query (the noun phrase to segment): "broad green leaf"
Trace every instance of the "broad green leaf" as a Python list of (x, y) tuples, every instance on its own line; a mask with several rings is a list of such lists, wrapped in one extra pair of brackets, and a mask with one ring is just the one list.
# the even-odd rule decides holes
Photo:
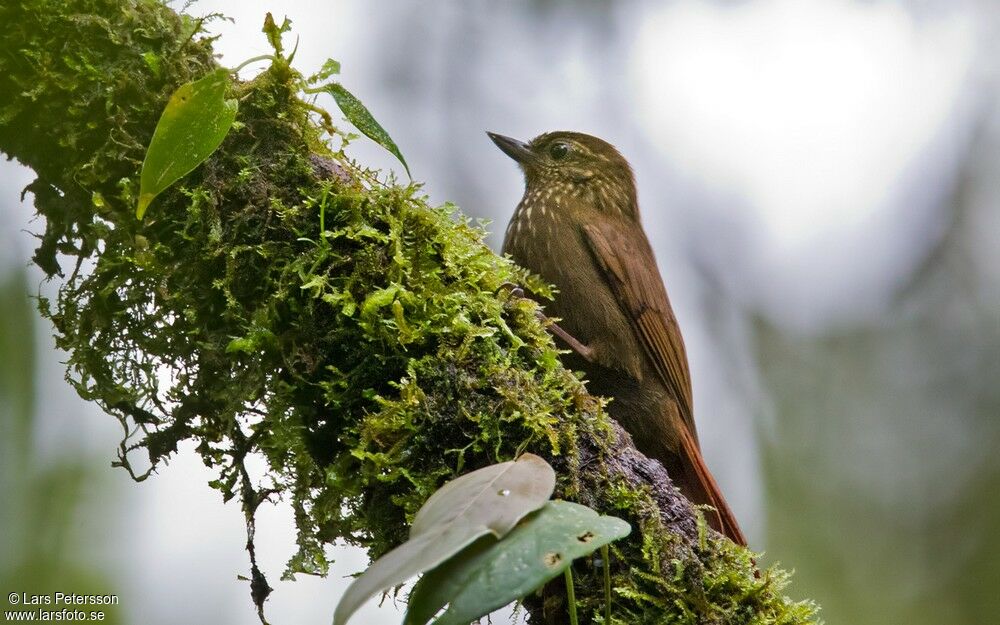
[(206, 160), (220, 145), (228, 133), (236, 116), (238, 105), (235, 99), (225, 100), (225, 94), (229, 81), (229, 70), (221, 68), (200, 79), (183, 85), (174, 92), (161, 115), (145, 157), (140, 178), (140, 191), (136, 215), (141, 221), (150, 203), (155, 197)]
[(389, 151), (400, 161), (407, 173), (408, 177), (412, 177), (407, 164), (399, 149), (385, 130), (374, 118), (368, 110), (357, 98), (338, 83), (331, 83), (321, 88), (332, 95), (345, 117), (359, 130), (365, 135)]
[(449, 482), (431, 496), (417, 514), (412, 527), (409, 540), (373, 563), (346, 591), (335, 610), (334, 625), (343, 625), (360, 606), (376, 593), (402, 583), (414, 575), (434, 568), (482, 536), (503, 537), (527, 514), (543, 506), (554, 490), (555, 476), (551, 467), (541, 458), (532, 454), (524, 454), (516, 460), (489, 466), (467, 474)]
[(498, 543), (499, 539), (490, 535), (481, 537), (457, 554), (424, 575), (418, 580), (409, 596), (407, 609), (403, 625), (425, 625), (454, 597), (458, 595), (465, 581), (463, 577), (486, 551)]
[(411, 592), (404, 625), (423, 625), (447, 604), (447, 609), (433, 625), (464, 625), (530, 593), (563, 572), (574, 559), (584, 556), (613, 541), (628, 535), (631, 529), (628, 523), (615, 517), (600, 515), (588, 507), (566, 501), (551, 501), (500, 540), (483, 539), (423, 576)]

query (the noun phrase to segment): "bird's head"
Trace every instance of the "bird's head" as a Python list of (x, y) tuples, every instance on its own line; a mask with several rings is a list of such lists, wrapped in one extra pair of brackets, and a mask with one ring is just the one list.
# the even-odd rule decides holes
[(525, 174), (527, 195), (537, 192), (581, 199), (594, 205), (597, 209), (637, 216), (635, 184), (631, 167), (614, 146), (599, 138), (582, 133), (566, 131), (556, 131), (540, 135), (528, 143), (491, 132), (486, 133), (500, 149), (519, 164)]

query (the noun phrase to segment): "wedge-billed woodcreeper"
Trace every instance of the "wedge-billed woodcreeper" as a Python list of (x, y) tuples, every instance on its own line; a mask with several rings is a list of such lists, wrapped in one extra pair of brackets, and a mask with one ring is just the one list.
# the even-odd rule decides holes
[(629, 164), (612, 144), (582, 133), (560, 131), (542, 134), (529, 143), (488, 132), (494, 143), (521, 166), (526, 180), (525, 190), (506, 231), (502, 252), (558, 289), (553, 301), (545, 306), (545, 314), (558, 318), (559, 333), (572, 349), (563, 356), (566, 367), (584, 371), (590, 392), (612, 398), (608, 411), (631, 435), (639, 451), (662, 462), (675, 484), (690, 501), (715, 508), (706, 513), (710, 526), (743, 546), (746, 541), (701, 454), (693, 416), (691, 381), (685, 347), (648, 239), (641, 224), (634, 176)]

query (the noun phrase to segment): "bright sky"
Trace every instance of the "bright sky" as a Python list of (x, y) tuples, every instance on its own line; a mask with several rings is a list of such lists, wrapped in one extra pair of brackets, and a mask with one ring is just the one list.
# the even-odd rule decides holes
[(766, 0), (729, 7), (688, 1), (661, 10), (645, 23), (634, 51), (633, 78), (644, 120), (686, 170), (715, 184), (725, 184), (745, 195), (763, 218), (771, 242), (784, 253), (795, 253), (812, 239), (833, 229), (857, 227), (887, 199), (891, 185), (951, 112), (973, 55), (971, 17), (963, 14), (919, 26), (908, 12), (894, 3), (863, 3), (811, 0)]
[(895, 228), (882, 217), (897, 208), (901, 184), (914, 182), (914, 166), (934, 144), (961, 99), (974, 54), (973, 16), (959, 9), (922, 22), (897, 3), (836, 0), (773, 0), (716, 4), (687, 0), (667, 5), (646, 19), (634, 48), (631, 78), (642, 122), (679, 170), (743, 201), (730, 202), (728, 210), (754, 214), (760, 225), (759, 257), (746, 260), (782, 284), (796, 281), (797, 266), (807, 265), (816, 285), (870, 279), (853, 273), (868, 270), (855, 258), (878, 256), (877, 246), (891, 247)]

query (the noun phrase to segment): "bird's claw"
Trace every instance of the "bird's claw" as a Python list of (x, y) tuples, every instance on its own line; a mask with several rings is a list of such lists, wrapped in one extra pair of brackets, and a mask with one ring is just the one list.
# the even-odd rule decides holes
[(561, 339), (576, 353), (585, 360), (592, 363), (596, 360), (593, 348), (584, 344), (563, 329), (557, 324), (538, 313), (540, 315), (539, 319), (544, 322), (548, 321), (547, 327), (548, 331)]
[[(540, 308), (535, 310), (535, 315), (539, 322), (543, 324), (550, 333), (561, 339), (575, 352), (586, 360), (592, 362), (594, 358), (593, 348), (585, 345), (560, 327), (557, 323), (545, 315)], [(508, 282), (506, 282), (501, 285), (499, 290), (506, 290), (511, 300), (526, 299), (523, 288), (516, 284)]]
[(525, 299), (525, 293), (522, 287), (514, 283), (506, 282), (502, 284), (498, 290), (503, 290), (507, 292), (508, 296), (512, 299)]

